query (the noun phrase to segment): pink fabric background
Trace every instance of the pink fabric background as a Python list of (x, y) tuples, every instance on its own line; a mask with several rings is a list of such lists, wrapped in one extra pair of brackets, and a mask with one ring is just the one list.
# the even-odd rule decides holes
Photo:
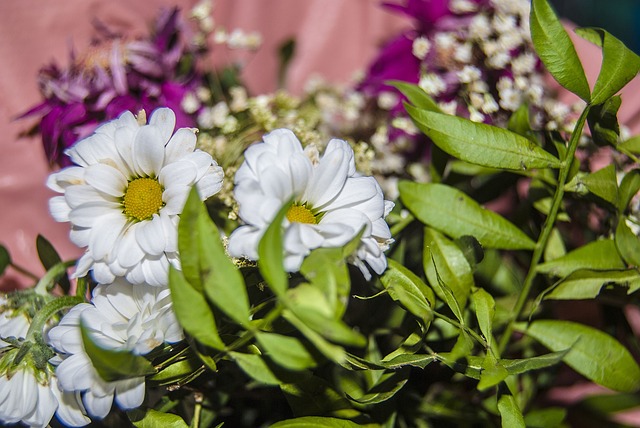
[[(68, 224), (54, 222), (48, 214), (47, 201), (53, 194), (44, 185), (49, 171), (38, 139), (18, 139), (18, 134), (34, 122), (12, 120), (18, 115), (40, 101), (36, 78), (39, 68), (53, 60), (66, 65), (71, 45), (80, 51), (88, 45), (94, 32), (92, 22), (97, 17), (111, 28), (131, 34), (145, 34), (159, 7), (180, 6), (185, 12), (196, 4), (196, 0), (148, 0), (144, 2), (125, 0), (1, 0), (0, 8), (0, 127), (0, 243), (9, 249), (15, 262), (39, 275), (43, 273), (35, 249), (36, 235), (42, 234), (53, 243), (63, 258), (74, 258), (82, 252), (68, 241)], [(355, 70), (362, 69), (372, 59), (378, 45), (409, 22), (380, 9), (378, 0), (216, 0), (214, 7), (215, 23), (227, 29), (239, 28), (248, 31), (258, 31), (263, 36), (263, 46), (257, 53), (251, 53), (218, 49), (211, 54), (210, 65), (241, 61), (249, 88), (255, 94), (275, 90), (277, 70), (277, 48), (290, 37), (295, 37), (298, 43), (297, 56), (290, 67), (287, 87), (296, 92), (300, 91), (309, 75), (317, 73), (334, 82), (347, 82)], [(0, 281), (4, 289), (31, 284), (31, 280), (10, 270)]]

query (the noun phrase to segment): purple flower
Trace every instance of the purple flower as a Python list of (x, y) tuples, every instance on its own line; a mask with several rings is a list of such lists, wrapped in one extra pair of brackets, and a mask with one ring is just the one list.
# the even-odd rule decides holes
[(155, 31), (148, 39), (130, 40), (121, 35), (111, 33), (105, 28), (101, 28), (103, 35), (91, 48), (79, 55), (71, 52), (71, 65), (63, 70), (54, 64), (44, 67), (39, 74), (39, 85), (44, 101), (19, 117), (40, 117), (39, 129), (46, 155), (51, 165), (68, 166), (71, 162), (64, 154), (64, 150), (92, 132), (98, 124), (117, 117), (126, 110), (136, 113), (141, 110), (152, 111), (159, 107), (168, 107), (176, 112), (176, 126), (181, 127), (193, 127), (196, 123), (195, 115), (182, 111), (181, 102), (186, 93), (193, 91), (204, 83), (204, 78), (193, 65), (198, 52), (189, 45), (185, 35), (188, 29), (180, 19), (178, 8), (162, 12), (156, 23)]

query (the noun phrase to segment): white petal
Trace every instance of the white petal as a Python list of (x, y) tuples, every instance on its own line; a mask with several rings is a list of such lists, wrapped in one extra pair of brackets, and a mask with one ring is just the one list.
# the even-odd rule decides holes
[(136, 136), (133, 149), (134, 161), (136, 168), (136, 172), (141, 176), (147, 176), (154, 177), (158, 175), (163, 165), (164, 159), (164, 141), (159, 128), (151, 126), (145, 126), (140, 128)]
[(63, 169), (56, 173), (51, 174), (47, 179), (47, 187), (54, 191), (62, 193), (66, 187), (72, 185), (85, 184), (84, 179), (84, 168), (75, 166), (71, 166)]
[(84, 407), (81, 403), (81, 398), (79, 393), (71, 392), (64, 392), (56, 385), (52, 385), (51, 387), (58, 401), (58, 408), (56, 412), (57, 418), (66, 425), (77, 427), (87, 425), (92, 421), (84, 414)]
[(104, 396), (98, 396), (93, 394), (92, 391), (89, 391), (83, 395), (83, 402), (87, 411), (90, 416), (101, 419), (107, 416), (111, 408), (113, 401), (113, 394), (109, 394)]
[(22, 418), (22, 422), (28, 425), (43, 427), (47, 426), (51, 420), (58, 406), (58, 402), (54, 394), (49, 386), (41, 385), (38, 384), (38, 393), (37, 404), (31, 413)]
[[(93, 202), (100, 203), (106, 201), (116, 204), (116, 198), (101, 193), (92, 186), (87, 184), (88, 185), (75, 185), (67, 187), (64, 196), (68, 204), (71, 208), (75, 208), (83, 204)], [(118, 196), (122, 196), (122, 192), (121, 194)]]
[(258, 257), (257, 250), (258, 243), (261, 236), (261, 231), (257, 228), (249, 226), (241, 226), (232, 232), (229, 238), (228, 247), (228, 251), (231, 256), (238, 258), (245, 257), (251, 260), (257, 260)]
[(168, 142), (175, 128), (176, 119), (175, 114), (171, 109), (167, 108), (159, 108), (153, 111), (149, 120), (149, 124), (154, 126), (160, 131), (159, 134), (161, 137), (163, 146)]
[(161, 209), (169, 215), (173, 215), (180, 214), (183, 209), (192, 186), (180, 185), (174, 185), (164, 191), (162, 196), (165, 203), (165, 206)]
[(152, 220), (148, 221), (140, 222), (137, 228), (135, 229), (136, 239), (143, 251), (153, 256), (158, 256), (164, 252), (166, 240), (165, 240), (163, 227), (160, 218), (157, 214), (154, 214)]
[(127, 179), (117, 168), (102, 164), (90, 165), (85, 170), (85, 181), (90, 185), (100, 191), (115, 197), (122, 197), (126, 191), (127, 185)]
[(54, 196), (49, 201), (49, 209), (50, 213), (55, 220), (59, 222), (68, 222), (71, 209), (67, 203), (64, 196)]
[(136, 234), (135, 230), (137, 225), (133, 225), (125, 230), (122, 235), (117, 250), (117, 260), (120, 265), (126, 268), (132, 267), (142, 260), (144, 253), (141, 248), (136, 239)]
[(100, 221), (95, 224), (91, 230), (90, 241), (90, 246), (92, 257), (96, 260), (101, 260), (106, 258), (110, 253), (114, 251), (116, 244), (122, 233), (127, 221), (123, 214), (116, 212), (101, 216)]
[(72, 210), (69, 215), (70, 221), (75, 225), (81, 227), (92, 227), (95, 222), (99, 220), (101, 216), (117, 210), (114, 210), (114, 205), (107, 201), (102, 202), (92, 202), (84, 204)]
[(216, 165), (211, 165), (206, 173), (202, 178), (197, 181), (196, 186), (201, 200), (206, 200), (206, 199), (220, 191), (222, 187), (224, 176), (222, 168)]
[[(342, 208), (350, 208), (358, 206), (360, 211), (367, 213), (370, 218), (378, 218), (382, 216), (384, 207), (382, 193), (374, 177), (349, 177), (346, 181), (342, 190), (338, 195), (325, 209), (330, 210)], [(372, 200), (373, 204), (371, 207), (367, 206), (360, 208), (360, 205), (368, 202)]]
[(289, 161), (289, 168), (291, 181), (291, 185), (293, 190), (293, 194), (298, 195), (302, 194), (308, 183), (313, 173), (313, 166), (308, 158), (303, 155), (293, 155)]
[(102, 262), (95, 262), (92, 267), (92, 276), (95, 281), (101, 284), (108, 284), (112, 282), (115, 278), (114, 274), (106, 263)]
[(260, 177), (260, 187), (265, 195), (269, 195), (279, 200), (284, 203), (286, 201), (293, 195), (292, 182), (290, 178), (281, 170), (277, 168), (272, 167), (261, 172)]
[(184, 156), (194, 151), (196, 144), (197, 137), (193, 130), (185, 128), (179, 128), (166, 145), (165, 158), (165, 162), (168, 164), (176, 161), (180, 159)]
[(115, 402), (123, 409), (131, 409), (139, 407), (143, 402), (145, 394), (145, 386), (144, 377), (136, 378), (118, 381), (116, 385), (116, 393)]
[(347, 178), (347, 174), (350, 167), (350, 162), (353, 158), (353, 153), (348, 144), (343, 142), (346, 147), (338, 148), (326, 153), (320, 161), (319, 165), (315, 168), (314, 173), (308, 185), (302, 198), (306, 201), (310, 202), (314, 209), (321, 209), (339, 194), (342, 189)]
[(195, 182), (197, 175), (197, 171), (191, 162), (179, 161), (167, 165), (162, 168), (158, 177), (158, 182), (168, 189), (175, 185), (182, 185), (180, 186), (190, 185)]
[(291, 130), (282, 128), (283, 129), (277, 129), (267, 134), (263, 137), (263, 141), (268, 145), (276, 146), (278, 155), (286, 157), (294, 153), (302, 153), (303, 150), (301, 144), (295, 135)]

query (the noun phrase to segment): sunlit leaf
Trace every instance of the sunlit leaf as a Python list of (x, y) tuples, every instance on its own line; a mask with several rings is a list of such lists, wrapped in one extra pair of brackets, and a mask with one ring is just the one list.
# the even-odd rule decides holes
[(618, 210), (621, 214), (625, 211), (633, 197), (640, 191), (640, 169), (634, 169), (627, 172), (624, 176), (619, 186)]
[(346, 307), (346, 303), (350, 289), (350, 281), (348, 269), (341, 248), (319, 248), (314, 250), (306, 257), (301, 266), (300, 271), (314, 286), (322, 291), (334, 314), (338, 317), (342, 316)]
[(395, 396), (397, 392), (401, 390), (408, 380), (409, 371), (404, 370), (395, 371), (384, 373), (375, 385), (361, 397), (348, 397), (353, 401), (359, 404), (368, 405), (372, 405), (384, 402)]
[(152, 374), (156, 372), (151, 362), (142, 356), (133, 354), (129, 351), (106, 349), (97, 344), (91, 336), (91, 329), (85, 325), (81, 318), (80, 323), (80, 328), (84, 350), (89, 357), (93, 366), (102, 379), (109, 382), (126, 379), (137, 378)]
[(560, 258), (540, 264), (537, 268), (538, 272), (555, 276), (564, 277), (580, 269), (605, 270), (624, 269), (626, 266), (618, 253), (614, 240), (605, 239), (591, 242), (568, 253)]
[(525, 423), (528, 428), (557, 428), (564, 427), (563, 423), (567, 413), (566, 409), (558, 407), (552, 407), (550, 408), (538, 409), (530, 411), (525, 415)]
[(204, 295), (197, 291), (185, 278), (182, 272), (171, 266), (169, 273), (169, 285), (173, 307), (173, 309), (180, 324), (188, 334), (204, 345), (221, 350), (226, 347), (220, 338), (217, 329), (213, 313)]
[(288, 369), (295, 370), (301, 370), (313, 367), (317, 364), (313, 358), (299, 340), (293, 337), (272, 333), (259, 332), (256, 336), (257, 341), (264, 349), (268, 357), (278, 364)]
[(577, 28), (576, 33), (582, 37), (594, 43), (602, 48), (603, 58), (601, 70), (593, 89), (592, 94), (592, 104), (596, 105), (604, 102), (618, 92), (637, 75), (640, 68), (640, 57), (630, 50), (619, 40), (602, 28)]
[(495, 302), (492, 296), (488, 292), (481, 288), (476, 288), (471, 294), (471, 300), (474, 306), (476, 315), (480, 329), (487, 342), (491, 345), (493, 334), (493, 319), (495, 315)]
[(520, 171), (526, 170), (548, 168), (560, 168), (560, 160), (530, 140), (515, 133), (502, 128), (474, 122), (464, 118), (420, 109), (407, 105), (406, 109), (420, 130), (426, 134), (437, 146), (450, 155), (470, 163), (492, 168)]
[(424, 231), (423, 262), (425, 273), (430, 283), (441, 299), (447, 301), (444, 292), (440, 292), (440, 288), (433, 285), (440, 282), (450, 289), (458, 305), (461, 309), (465, 307), (471, 289), (474, 285), (474, 282), (472, 270), (464, 254), (456, 244), (434, 229), (426, 227)]
[(618, 188), (615, 167), (614, 165), (608, 165), (608, 166), (590, 174), (585, 175), (582, 180), (590, 192), (609, 202), (614, 205), (616, 205), (618, 196)]
[(401, 81), (394, 80), (386, 82), (386, 83), (398, 89), (408, 100), (410, 104), (418, 108), (436, 112), (440, 112), (440, 109), (434, 99), (427, 94), (420, 86)]
[(236, 352), (230, 352), (230, 356), (234, 359), (240, 368), (249, 376), (259, 382), (269, 385), (276, 385), (281, 384), (279, 380), (273, 373), (264, 361), (261, 356), (252, 354), (247, 354)]
[(526, 427), (523, 415), (514, 397), (509, 393), (504, 393), (498, 396), (498, 408), (501, 418), (501, 424), (502, 428), (524, 428)]
[(547, 0), (532, 0), (530, 18), (531, 35), (535, 50), (547, 69), (559, 84), (589, 103), (591, 97), (590, 90), (582, 65), (571, 40)]
[(418, 220), (454, 238), (469, 235), (477, 239), (484, 248), (513, 249), (533, 249), (535, 244), (525, 233), (507, 220), (494, 212), (482, 208), (479, 204), (462, 192), (452, 187), (441, 184), (419, 183), (402, 180), (399, 184), (400, 197), (402, 201)]
[(529, 325), (523, 324), (517, 324), (516, 329), (532, 337), (553, 351), (558, 351), (571, 348), (562, 361), (587, 378), (605, 387), (622, 392), (634, 392), (640, 389), (640, 368), (629, 351), (611, 336), (595, 328), (569, 321), (553, 320), (537, 320)]
[(628, 288), (628, 293), (631, 293), (640, 288), (640, 274), (636, 269), (626, 270), (596, 271), (586, 270), (578, 270), (562, 280), (550, 293), (545, 296), (545, 299), (566, 300), (571, 300), (592, 299), (598, 296), (602, 288), (606, 285), (616, 284), (623, 287)]
[(151, 409), (134, 409), (127, 412), (127, 415), (133, 426), (140, 428), (187, 428), (189, 425), (179, 416), (174, 414), (161, 412)]
[(619, 95), (606, 100), (605, 102), (591, 107), (588, 112), (587, 119), (592, 139), (597, 145), (602, 146), (609, 145), (616, 146), (619, 140), (620, 133), (620, 129), (617, 117), (617, 114), (621, 104), (621, 99)]
[(383, 285), (392, 299), (398, 302), (412, 314), (422, 320), (427, 324), (432, 320), (433, 316), (432, 306), (435, 304), (435, 296), (430, 288), (418, 277), (412, 272), (394, 260), (390, 259), (388, 268), (380, 279)]
[(627, 224), (623, 215), (619, 219), (615, 234), (615, 240), (616, 246), (622, 258), (626, 261), (628, 265), (638, 267), (640, 266), (640, 238), (635, 234), (631, 230)]
[(283, 206), (265, 232), (259, 243), (258, 248), (259, 260), (258, 264), (260, 272), (272, 289), (276, 295), (280, 295), (284, 293), (288, 285), (287, 275), (284, 269), (284, 255), (282, 223), (291, 203), (291, 201)]

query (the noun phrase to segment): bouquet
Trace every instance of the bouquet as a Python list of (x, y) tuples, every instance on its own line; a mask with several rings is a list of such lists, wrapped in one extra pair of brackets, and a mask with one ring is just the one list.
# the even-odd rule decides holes
[[(66, 69), (49, 66), (40, 74), (44, 101), (25, 115), (40, 117), (39, 130), (51, 164), (61, 167), (50, 175), (46, 185), (57, 193), (49, 202), (51, 216), (70, 225), (70, 240), (85, 251), (78, 260), (61, 260), (51, 243), (39, 235), (36, 246), (47, 273), (30, 288), (0, 295), (0, 421), (35, 426), (104, 426), (249, 427), (410, 427), (455, 426), (550, 427), (614, 422), (615, 412), (636, 406), (640, 380), (637, 343), (628, 313), (636, 312), (640, 273), (638, 137), (627, 137), (616, 120), (622, 99), (616, 95), (640, 70), (640, 58), (604, 29), (580, 28), (577, 33), (603, 50), (601, 73), (590, 87), (572, 42), (547, 0), (466, 0), (436, 1), (408, 0), (387, 5), (413, 18), (417, 26), (386, 45), (363, 79), (346, 88), (315, 81), (301, 97), (285, 92), (250, 96), (233, 71), (202, 70), (198, 64), (207, 34), (214, 33), (217, 41), (254, 49), (259, 37), (214, 28), (205, 2), (192, 12), (200, 27), (190, 34), (177, 9), (163, 14), (149, 40), (131, 40), (112, 34)], [(609, 389), (608, 395), (593, 398), (573, 411), (552, 398), (553, 389), (580, 379)], [(583, 101), (575, 106), (562, 105), (545, 86), (544, 72)], [(579, 303), (600, 310), (602, 318), (577, 321)], [(592, 155), (607, 150), (610, 163), (592, 171)], [(2, 246), (0, 271), (14, 263)]]

